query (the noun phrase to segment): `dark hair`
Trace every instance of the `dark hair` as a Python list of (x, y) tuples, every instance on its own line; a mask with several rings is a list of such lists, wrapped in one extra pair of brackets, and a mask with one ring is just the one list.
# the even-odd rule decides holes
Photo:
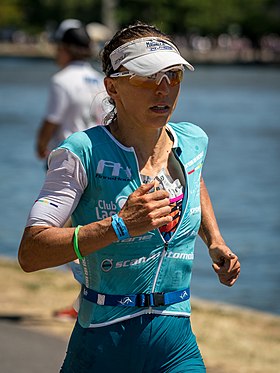
[(77, 28), (71, 28), (65, 31), (60, 40), (59, 41), (66, 44), (72, 44), (80, 47), (89, 48), (91, 43), (91, 40), (89, 35), (85, 27), (82, 25), (81, 27)]
[(110, 59), (110, 54), (116, 49), (127, 42), (144, 37), (154, 36), (156, 37), (160, 37), (164, 39), (170, 40), (169, 36), (161, 31), (155, 26), (146, 24), (139, 21), (117, 32), (116, 33), (109, 42), (106, 43), (103, 49), (100, 54), (102, 63), (102, 69), (106, 76), (110, 75), (113, 71), (112, 72), (112, 67)]
[(72, 60), (87, 59), (92, 56), (92, 42), (88, 33), (85, 26), (81, 24), (80, 27), (70, 28), (65, 31), (54, 39), (58, 43), (62, 45), (67, 51), (70, 55)]

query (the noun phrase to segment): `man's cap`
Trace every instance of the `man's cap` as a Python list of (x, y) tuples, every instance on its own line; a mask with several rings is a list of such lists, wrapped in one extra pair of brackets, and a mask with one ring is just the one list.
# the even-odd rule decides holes
[(75, 45), (81, 47), (89, 48), (91, 43), (91, 40), (85, 27), (79, 20), (73, 19), (67, 19), (62, 22), (59, 26), (55, 33), (54, 38), (55, 42), (61, 42), (67, 44)]
[(154, 74), (162, 70), (175, 65), (185, 65), (189, 70), (194, 71), (194, 67), (180, 55), (180, 53), (176, 46), (168, 40), (156, 37), (144, 37), (126, 43), (117, 48), (110, 54), (110, 58), (113, 69), (115, 71), (121, 66), (123, 66), (130, 71), (136, 74), (136, 75), (147, 76)]

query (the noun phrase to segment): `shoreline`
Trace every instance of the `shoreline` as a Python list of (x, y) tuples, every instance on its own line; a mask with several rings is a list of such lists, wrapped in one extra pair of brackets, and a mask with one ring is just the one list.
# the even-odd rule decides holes
[[(240, 307), (192, 298), (192, 325), (209, 373), (259, 373), (263, 372), (278, 373), (280, 364), (279, 350), (280, 346), (280, 316)], [(60, 271), (56, 269), (43, 270), (33, 273), (24, 273), (20, 268), (16, 260), (0, 257), (1, 304), (0, 315), (0, 320), (16, 323), (22, 327), (31, 329), (39, 333), (57, 336), (67, 342), (75, 321), (62, 322), (53, 317), (53, 311), (70, 305), (76, 297), (79, 291), (79, 286), (69, 271)]]
[[(193, 64), (202, 65), (223, 65), (227, 66), (234, 65), (249, 66), (253, 65), (268, 66), (273, 66), (280, 67), (280, 56), (267, 50), (257, 51), (251, 49), (240, 51), (215, 49), (205, 52), (201, 52), (180, 47), (181, 53), (186, 59), (190, 60)], [(0, 58), (23, 58), (46, 59), (54, 59), (55, 53), (55, 45), (45, 42), (30, 44), (0, 42)], [(93, 54), (93, 59), (98, 59), (99, 50)]]

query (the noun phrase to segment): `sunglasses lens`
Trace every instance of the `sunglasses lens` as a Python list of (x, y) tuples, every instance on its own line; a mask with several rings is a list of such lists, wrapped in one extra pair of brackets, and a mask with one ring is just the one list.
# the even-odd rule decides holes
[(179, 84), (183, 79), (183, 71), (181, 70), (174, 71), (170, 70), (172, 71), (167, 71), (166, 74), (168, 77), (170, 81), (170, 85), (173, 86), (175, 86)]
[(151, 88), (153, 89), (157, 87), (161, 82), (164, 77), (166, 78), (171, 87), (178, 85), (182, 80), (183, 78), (183, 71), (181, 70), (171, 70), (164, 72), (160, 72), (149, 77), (145, 77), (136, 75), (132, 76), (129, 80), (130, 84), (137, 87), (147, 88)]
[(154, 88), (156, 85), (156, 80), (152, 78), (148, 77), (144, 77), (136, 75), (134, 75), (129, 79), (129, 83), (134, 86), (138, 87), (147, 88)]

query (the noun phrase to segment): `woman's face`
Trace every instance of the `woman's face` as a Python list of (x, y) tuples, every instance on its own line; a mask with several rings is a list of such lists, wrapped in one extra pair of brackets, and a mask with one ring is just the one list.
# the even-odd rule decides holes
[[(118, 121), (124, 122), (126, 126), (135, 128), (135, 126), (144, 129), (157, 129), (163, 127), (168, 121), (176, 106), (177, 101), (180, 89), (180, 84), (173, 86), (170, 85), (165, 77), (163, 77), (158, 85), (156, 84), (152, 87), (135, 86), (133, 83), (133, 78), (129, 77), (109, 78), (105, 78), (105, 83), (108, 92), (115, 102), (117, 110)], [(109, 89), (107, 88), (109, 87), (113, 88), (113, 91)]]

